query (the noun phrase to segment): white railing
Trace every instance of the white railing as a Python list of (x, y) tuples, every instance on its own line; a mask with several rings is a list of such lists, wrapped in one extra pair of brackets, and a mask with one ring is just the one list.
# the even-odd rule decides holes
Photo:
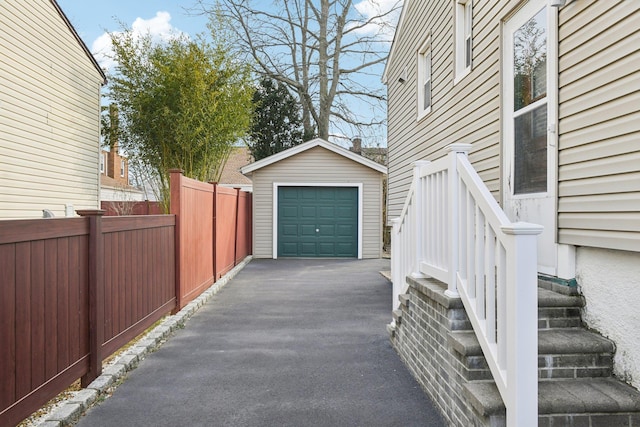
[(413, 183), (400, 217), (393, 220), (392, 251), (393, 309), (398, 306), (398, 296), (407, 291), (406, 276), (432, 277), (446, 283), (448, 296), (461, 298), (506, 407), (508, 426), (537, 426), (537, 235), (542, 232), (542, 226), (525, 223), (511, 223), (468, 160), (467, 154), (471, 147), (467, 144), (452, 144), (447, 156), (434, 162), (420, 161), (415, 163)]

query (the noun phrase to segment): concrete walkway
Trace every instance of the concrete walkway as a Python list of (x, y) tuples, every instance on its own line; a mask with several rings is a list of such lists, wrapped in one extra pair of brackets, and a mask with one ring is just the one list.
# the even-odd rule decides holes
[(89, 410), (79, 423), (81, 427), (124, 426), (444, 426), (440, 416), (390, 346), (385, 327), (390, 320), (391, 286), (378, 272), (388, 269), (388, 260), (254, 260), (203, 307), (157, 351), (151, 354), (134, 370), (106, 401)]

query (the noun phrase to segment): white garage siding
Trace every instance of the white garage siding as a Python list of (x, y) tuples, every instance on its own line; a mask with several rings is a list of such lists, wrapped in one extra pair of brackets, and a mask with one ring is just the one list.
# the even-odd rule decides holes
[(363, 191), (362, 258), (379, 258), (382, 254), (382, 184), (383, 174), (326, 149), (318, 146), (258, 169), (252, 172), (252, 177), (254, 192), (253, 204), (254, 258), (273, 258), (273, 183), (319, 183), (362, 184)]

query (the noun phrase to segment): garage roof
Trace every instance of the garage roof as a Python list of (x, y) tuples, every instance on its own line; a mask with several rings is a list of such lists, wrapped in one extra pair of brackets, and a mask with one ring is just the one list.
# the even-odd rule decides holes
[(388, 173), (386, 167), (337, 145), (320, 138), (317, 138), (280, 152), (250, 164), (241, 168), (242, 174), (247, 174), (277, 162), (296, 155), (300, 153), (319, 146), (377, 171), (384, 174)]

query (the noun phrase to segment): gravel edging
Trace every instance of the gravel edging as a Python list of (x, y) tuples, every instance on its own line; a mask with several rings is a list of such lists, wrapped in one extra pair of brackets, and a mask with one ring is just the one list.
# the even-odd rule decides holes
[(126, 374), (136, 368), (146, 355), (154, 351), (164, 343), (175, 330), (182, 329), (189, 318), (221, 289), (240, 271), (252, 260), (252, 256), (248, 256), (198, 297), (192, 301), (176, 314), (166, 317), (162, 322), (104, 368), (102, 374), (85, 388), (76, 392), (69, 398), (54, 407), (51, 413), (44, 416), (33, 426), (42, 427), (63, 427), (72, 426), (79, 421), (84, 412), (92, 406), (106, 399), (123, 380)]

